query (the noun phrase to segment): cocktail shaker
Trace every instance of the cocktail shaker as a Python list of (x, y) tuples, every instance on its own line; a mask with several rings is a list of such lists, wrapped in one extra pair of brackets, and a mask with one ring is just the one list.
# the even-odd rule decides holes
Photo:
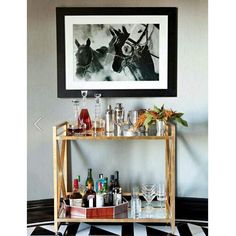
[(112, 109), (111, 105), (108, 105), (108, 107), (105, 113), (105, 131), (106, 135), (112, 134), (114, 131), (114, 111)]
[(123, 135), (123, 131), (122, 128), (124, 124), (124, 120), (125, 114), (124, 108), (123, 108), (121, 103), (117, 103), (115, 108), (114, 115), (114, 133), (116, 136), (120, 136)]

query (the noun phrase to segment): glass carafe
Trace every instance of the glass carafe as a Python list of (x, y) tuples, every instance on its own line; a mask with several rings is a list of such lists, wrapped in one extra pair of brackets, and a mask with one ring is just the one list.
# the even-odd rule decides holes
[(79, 101), (77, 100), (72, 100), (73, 106), (73, 118), (70, 119), (68, 124), (67, 131), (67, 135), (74, 135), (79, 132), (78, 118), (79, 116)]
[(89, 113), (87, 107), (87, 91), (81, 91), (81, 94), (83, 98), (82, 103), (82, 108), (80, 114), (80, 122), (86, 125), (86, 131), (90, 130), (92, 127), (92, 125)]
[(94, 135), (100, 135), (104, 134), (105, 126), (105, 121), (106, 120), (102, 119), (101, 110), (101, 94), (97, 94), (93, 95), (95, 96), (95, 118), (93, 122), (93, 131)]
[(85, 124), (82, 124), (84, 123), (80, 121), (79, 112), (79, 101), (77, 99), (73, 99), (75, 100), (72, 100), (73, 106), (73, 114), (74, 112), (73, 118), (69, 121), (67, 129), (67, 135), (71, 136), (74, 135), (81, 133), (85, 131)]

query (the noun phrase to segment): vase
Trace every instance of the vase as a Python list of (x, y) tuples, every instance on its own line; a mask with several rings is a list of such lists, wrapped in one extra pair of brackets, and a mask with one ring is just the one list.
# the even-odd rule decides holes
[(165, 134), (165, 130), (166, 126), (165, 122), (161, 120), (157, 120), (156, 123), (156, 132), (157, 130), (156, 135), (159, 136), (164, 136)]

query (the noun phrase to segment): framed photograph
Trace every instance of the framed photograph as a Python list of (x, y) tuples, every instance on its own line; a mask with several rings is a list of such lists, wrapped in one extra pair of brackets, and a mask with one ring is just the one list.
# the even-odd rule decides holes
[(57, 24), (57, 63), (58, 85), (58, 97), (64, 98), (81, 97), (81, 91), (88, 90), (88, 97), (93, 97), (95, 93), (101, 93), (103, 97), (172, 97), (177, 96), (177, 8), (56, 8)]

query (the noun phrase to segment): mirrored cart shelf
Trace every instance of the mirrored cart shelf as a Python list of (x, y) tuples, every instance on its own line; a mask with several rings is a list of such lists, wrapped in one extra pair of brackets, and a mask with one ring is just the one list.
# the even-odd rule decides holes
[[(174, 233), (175, 223), (175, 151), (176, 133), (174, 124), (169, 124), (167, 134), (169, 135), (161, 136), (91, 136), (67, 136), (66, 133), (68, 122), (64, 122), (60, 124), (53, 127), (53, 144), (54, 178), (54, 219), (55, 231), (57, 231), (58, 227), (61, 222), (153, 222), (170, 223)], [(67, 150), (68, 142), (75, 141), (78, 140), (78, 141), (87, 140), (93, 141), (106, 140), (149, 140), (164, 141), (165, 147), (165, 167), (166, 189), (166, 201), (165, 208), (161, 209), (158, 207), (154, 208), (152, 217), (150, 218), (145, 215), (144, 209), (140, 218), (134, 219), (130, 217), (130, 208), (128, 214), (129, 218), (115, 219), (97, 219), (75, 218), (68, 218), (59, 217), (60, 207), (60, 201), (61, 197), (65, 199), (69, 192), (67, 190), (68, 183), (67, 182), (67, 171), (68, 167), (67, 158)], [(130, 196), (130, 193), (123, 194)]]
[[(128, 208), (128, 218), (116, 219), (93, 219), (95, 218), (89, 219), (85, 218), (69, 217), (61, 217), (62, 213), (58, 219), (58, 222), (156, 222), (169, 223), (171, 222), (170, 211), (168, 211), (166, 207), (161, 208), (159, 205), (159, 203), (154, 201), (152, 204), (153, 208), (151, 212), (147, 212), (145, 208), (142, 208), (140, 217), (139, 218), (135, 218), (131, 217), (131, 210), (132, 209)], [(142, 205), (146, 206), (146, 202), (142, 202)]]
[(172, 138), (172, 136), (70, 136), (60, 135), (62, 136), (57, 136), (56, 140), (158, 140), (156, 139), (164, 140)]

